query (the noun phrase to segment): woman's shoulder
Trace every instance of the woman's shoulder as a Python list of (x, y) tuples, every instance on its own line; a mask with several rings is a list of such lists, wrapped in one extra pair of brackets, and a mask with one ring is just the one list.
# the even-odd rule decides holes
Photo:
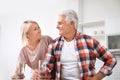
[(53, 41), (52, 37), (51, 37), (47, 35), (43, 35), (41, 38), (41, 41), (45, 43), (49, 43), (48, 44), (52, 42), (53, 42)]
[(24, 46), (21, 48), (21, 52), (24, 52), (28, 50), (27, 47), (28, 46)]
[(46, 40), (53, 40), (51, 36), (45, 35), (44, 34), (41, 38), (41, 39)]
[(47, 35), (42, 35), (41, 38), (51, 38), (51, 36)]

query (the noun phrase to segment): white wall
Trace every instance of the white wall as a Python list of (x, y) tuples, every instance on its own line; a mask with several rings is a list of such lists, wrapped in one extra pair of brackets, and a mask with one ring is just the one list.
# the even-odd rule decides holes
[(120, 18), (120, 0), (83, 0), (83, 15), (84, 13), (83, 18), (84, 21), (89, 21), (102, 20), (107, 19)]
[(73, 9), (78, 12), (78, 4), (79, 0), (10, 0), (12, 1), (7, 0), (3, 0), (3, 1), (0, 0), (0, 80), (10, 80), (10, 78), (15, 69), (17, 57), (19, 53), (20, 49), (22, 45), (21, 46), (20, 33), (20, 26), (23, 21), (28, 19), (32, 19), (38, 22), (42, 30), (42, 33), (48, 35), (49, 35), (54, 38), (57, 36), (58, 36), (58, 32), (56, 28), (56, 18), (59, 11), (66, 9)]
[(119, 29), (118, 29), (120, 25), (120, 0), (83, 0), (83, 22), (90, 22), (94, 21), (105, 20), (106, 33), (108, 34), (115, 33), (120, 33)]

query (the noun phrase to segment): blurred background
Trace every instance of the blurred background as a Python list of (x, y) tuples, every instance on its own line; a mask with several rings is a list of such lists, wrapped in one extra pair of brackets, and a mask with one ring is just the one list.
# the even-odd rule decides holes
[[(120, 29), (119, 31), (120, 23), (120, 0), (0, 0), (0, 80), (10, 80), (11, 76), (14, 72), (16, 65), (17, 58), (20, 50), (22, 46), (20, 36), (20, 27), (23, 21), (31, 19), (37, 21), (41, 28), (42, 32), (42, 34), (52, 36), (50, 37), (54, 38), (58, 36), (58, 32), (56, 28), (56, 19), (59, 12), (66, 9), (72, 9), (76, 11), (79, 17), (79, 25), (78, 30), (83, 33), (88, 34), (98, 39), (104, 46), (108, 48), (108, 36), (114, 36), (118, 35), (117, 39), (120, 40)], [(120, 76), (119, 78), (120, 73), (119, 69), (120, 61), (120, 51), (118, 46), (116, 51), (116, 46), (115, 49), (111, 50), (111, 52), (117, 57), (118, 63), (114, 70), (114, 73), (109, 77), (107, 77), (103, 80), (120, 80)], [(102, 66), (102, 63), (98, 60), (96, 64), (96, 68), (98, 71), (101, 64)], [(118, 42), (114, 44), (120, 44), (119, 40)]]

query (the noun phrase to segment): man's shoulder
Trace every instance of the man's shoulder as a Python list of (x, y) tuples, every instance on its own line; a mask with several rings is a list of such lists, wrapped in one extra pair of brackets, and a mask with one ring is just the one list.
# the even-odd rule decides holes
[(78, 33), (77, 36), (78, 39), (84, 39), (82, 38), (87, 39), (91, 39), (93, 38), (89, 35), (82, 33)]

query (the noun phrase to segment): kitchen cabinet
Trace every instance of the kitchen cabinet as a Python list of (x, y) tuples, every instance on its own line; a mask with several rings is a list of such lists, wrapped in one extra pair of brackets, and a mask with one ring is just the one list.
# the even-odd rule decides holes
[(84, 23), (80, 23), (78, 29), (79, 31), (85, 34), (89, 35), (94, 38), (96, 39), (102, 44), (106, 47), (106, 40), (105, 27), (105, 21), (102, 20), (100, 21), (88, 22)]

